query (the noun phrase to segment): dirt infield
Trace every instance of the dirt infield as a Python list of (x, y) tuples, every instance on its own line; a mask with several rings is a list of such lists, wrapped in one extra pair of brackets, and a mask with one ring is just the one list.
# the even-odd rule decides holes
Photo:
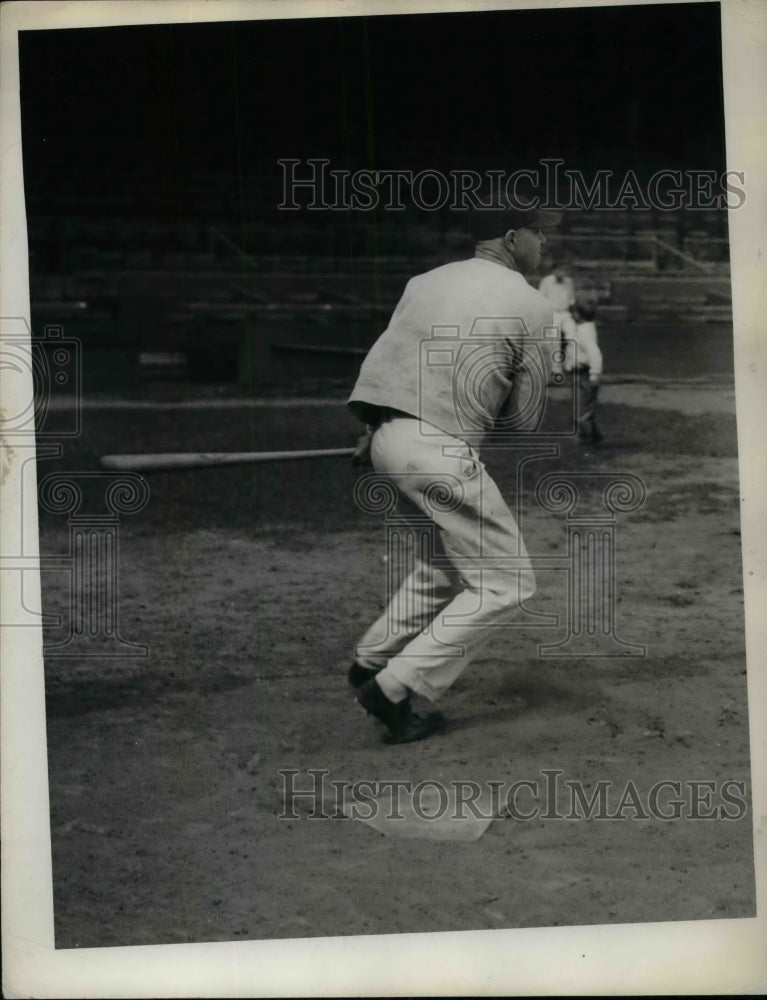
[[(119, 609), (121, 635), (150, 649), (147, 658), (47, 657), (46, 671), (56, 939), (58, 948), (741, 917), (755, 913), (734, 393), (727, 387), (613, 386), (602, 389), (603, 448), (589, 451), (564, 441), (560, 456), (535, 462), (536, 477), (553, 470), (590, 473), (586, 488), (594, 500), (598, 473), (633, 473), (647, 486), (643, 507), (616, 517), (617, 632), (624, 641), (647, 646), (644, 657), (541, 659), (537, 648), (563, 633), (532, 626), (495, 638), (484, 659), (463, 675), (440, 704), (450, 720), (445, 732), (419, 745), (386, 747), (379, 729), (359, 712), (344, 680), (354, 640), (382, 606), (384, 539), (382, 521), (353, 506), (354, 472), (343, 462), (277, 465), (152, 477), (147, 507), (120, 520)], [(356, 428), (341, 406), (304, 403), (256, 408), (84, 410), (84, 432), (58, 460), (40, 460), (38, 473), (96, 469), (98, 455), (111, 452), (326, 447), (353, 442)], [(475, 843), (453, 843), (386, 836), (327, 809), (334, 818), (311, 818), (312, 800), (287, 796), (286, 770), (298, 771), (293, 787), (309, 788), (311, 768), (333, 781), (526, 782), (517, 805), (533, 817), (497, 819)], [(612, 814), (630, 782), (640, 801), (617, 818), (566, 819), (553, 816), (546, 795), (557, 770), (564, 814), (571, 810), (568, 780), (592, 791), (607, 781)], [(533, 476), (520, 489), (524, 536), (533, 555), (566, 556), (565, 518), (536, 504)], [(67, 634), (71, 595), (60, 572), (43, 573), (44, 610), (63, 615), (49, 642)], [(685, 816), (662, 820), (648, 804), (651, 790), (661, 780), (680, 783)], [(535, 611), (561, 613), (565, 603), (566, 573), (540, 572)], [(66, 553), (69, 535), (66, 517), (41, 512), (42, 554)], [(515, 500), (514, 453), (490, 451), (486, 461), (506, 496)], [(88, 479), (85, 501), (96, 509), (103, 484)], [(657, 809), (672, 812), (668, 785)]]

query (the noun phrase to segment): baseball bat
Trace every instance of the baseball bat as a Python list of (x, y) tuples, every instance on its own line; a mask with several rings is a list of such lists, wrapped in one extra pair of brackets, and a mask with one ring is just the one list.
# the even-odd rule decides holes
[(140, 472), (179, 471), (194, 469), (282, 461), (353, 456), (354, 448), (329, 449), (287, 451), (230, 453), (176, 453), (154, 454), (126, 454), (106, 455), (101, 457), (100, 464), (103, 469)]

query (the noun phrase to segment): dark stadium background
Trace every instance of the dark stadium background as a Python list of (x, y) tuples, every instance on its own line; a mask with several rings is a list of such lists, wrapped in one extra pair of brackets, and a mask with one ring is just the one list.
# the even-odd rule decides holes
[[(556, 10), (307, 19), (64, 30), (24, 33), (22, 44), (25, 161), (31, 177), (45, 174), (48, 197), (65, 195), (74, 181), (80, 194), (93, 194), (87, 180), (108, 168), (127, 182), (140, 173), (151, 194), (175, 195), (195, 170), (269, 174), (277, 156), (329, 155), (352, 166), (402, 166), (402, 152), (413, 166), (450, 167), (492, 160), (504, 166), (559, 154), (580, 168), (706, 167), (719, 170), (724, 166), (719, 7), (706, 3)], [(179, 212), (205, 212), (205, 204), (178, 199)]]
[[(719, 5), (703, 3), (598, 8), (155, 25), (22, 32), (21, 95), (34, 335), (41, 342), (49, 325), (83, 342), (85, 389), (154, 396), (212, 384), (231, 392), (344, 390), (411, 273), (470, 251), (446, 212), (279, 212), (283, 177), (277, 159), (327, 157), (333, 169), (531, 169), (544, 157), (560, 157), (567, 169), (633, 171), (642, 179), (659, 169), (725, 170)], [(644, 212), (617, 210), (566, 217), (564, 240), (583, 279), (599, 289), (601, 327), (612, 373), (678, 377), (732, 374), (726, 213), (720, 211)], [(684, 253), (711, 263), (710, 273), (645, 240), (648, 233)], [(345, 356), (322, 350), (340, 346), (353, 349)]]

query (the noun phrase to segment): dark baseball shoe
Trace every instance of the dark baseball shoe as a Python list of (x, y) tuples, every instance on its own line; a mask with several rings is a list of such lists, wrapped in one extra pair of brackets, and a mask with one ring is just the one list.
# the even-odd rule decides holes
[(382, 667), (372, 668), (364, 667), (355, 661), (351, 666), (348, 673), (348, 681), (352, 688), (357, 689), (361, 687), (379, 673)]
[(425, 739), (438, 729), (444, 722), (442, 713), (434, 712), (422, 717), (412, 712), (409, 696), (402, 701), (394, 703), (387, 698), (375, 680), (371, 680), (359, 687), (355, 696), (362, 707), (387, 727), (388, 733), (384, 738), (385, 742), (394, 743), (406, 743)]

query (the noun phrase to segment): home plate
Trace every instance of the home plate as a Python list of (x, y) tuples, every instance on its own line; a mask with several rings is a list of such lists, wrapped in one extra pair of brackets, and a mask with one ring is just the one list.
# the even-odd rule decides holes
[(501, 818), (500, 810), (493, 811), (489, 798), (467, 802), (457, 796), (455, 787), (450, 784), (435, 786), (434, 782), (425, 782), (408, 788), (375, 797), (369, 796), (362, 800), (346, 799), (343, 806), (344, 814), (371, 827), (381, 833), (394, 836), (442, 841), (477, 841), (495, 819)]

